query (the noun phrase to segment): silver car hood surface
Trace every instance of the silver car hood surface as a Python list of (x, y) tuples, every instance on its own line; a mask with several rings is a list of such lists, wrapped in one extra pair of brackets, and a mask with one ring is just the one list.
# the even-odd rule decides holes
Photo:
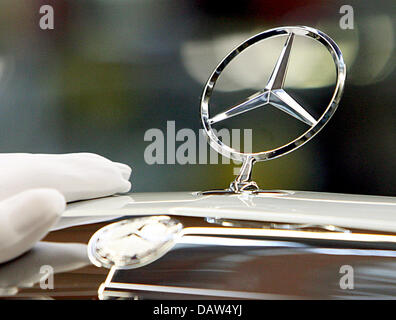
[(327, 225), (331, 225), (348, 228), (390, 232), (396, 232), (396, 197), (371, 196), (299, 191), (271, 191), (263, 194), (205, 195), (195, 192), (134, 193), (91, 200), (81, 201), (69, 204), (60, 223), (64, 225), (58, 225), (54, 229), (61, 228), (68, 224), (83, 223), (85, 219), (88, 223), (92, 223), (92, 219), (99, 219), (111, 216), (173, 215), (184, 216), (221, 218), (245, 220), (285, 222), (286, 223), (301, 223)]

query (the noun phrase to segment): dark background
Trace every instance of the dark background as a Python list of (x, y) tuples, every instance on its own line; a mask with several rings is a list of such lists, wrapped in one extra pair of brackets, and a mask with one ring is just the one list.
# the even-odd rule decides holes
[[(332, 119), (316, 138), (295, 152), (279, 159), (255, 165), (254, 178), (262, 188), (306, 190), (396, 196), (396, 114), (394, 105), (395, 91), (395, 5), (393, 0), (363, 1), (291, 1), (127, 0), (42, 0), (0, 0), (0, 152), (34, 152), (40, 153), (95, 152), (133, 167), (133, 191), (156, 191), (201, 190), (226, 187), (233, 178), (234, 165), (175, 164), (147, 165), (143, 155), (150, 142), (144, 141), (144, 133), (153, 127), (166, 131), (166, 121), (175, 121), (177, 129), (190, 128), (197, 132), (201, 127), (199, 116), (199, 100), (204, 83), (221, 58), (247, 37), (273, 27), (289, 25), (304, 25), (316, 27), (328, 34), (338, 43), (344, 55), (348, 71), (345, 91), (338, 110)], [(290, 67), (287, 82), (288, 89), (307, 105), (324, 104), (334, 86), (325, 79), (321, 60), (310, 58), (307, 50), (296, 56), (294, 69)], [(267, 111), (242, 122), (244, 127), (253, 128), (253, 142), (264, 141), (278, 143), (277, 138), (292, 130), (279, 113)], [(240, 77), (234, 75), (228, 88), (217, 95), (217, 103), (226, 105), (254, 91), (255, 86), (243, 87), (250, 78), (244, 71), (252, 69), (252, 78), (261, 70), (253, 60), (243, 69)], [(52, 5), (55, 11), (55, 30), (41, 30), (39, 26), (39, 7), (46, 4)], [(340, 6), (350, 4), (354, 10), (354, 29), (340, 29)], [(263, 84), (272, 66), (274, 62), (263, 59)], [(311, 81), (317, 74), (322, 75), (321, 81)], [(305, 80), (299, 88), (299, 79)]]

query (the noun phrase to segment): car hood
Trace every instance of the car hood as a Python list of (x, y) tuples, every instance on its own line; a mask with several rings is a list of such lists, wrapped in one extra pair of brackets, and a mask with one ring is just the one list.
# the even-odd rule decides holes
[(346, 228), (390, 232), (396, 232), (396, 197), (372, 196), (301, 191), (276, 190), (266, 193), (256, 194), (203, 195), (197, 192), (133, 193), (71, 203), (67, 207), (60, 222), (54, 229), (64, 228), (66, 224), (85, 223), (92, 223), (92, 219), (103, 220), (115, 216), (169, 215), (219, 218), (261, 221), (272, 221), (286, 223), (297, 223), (321, 225), (332, 225)]

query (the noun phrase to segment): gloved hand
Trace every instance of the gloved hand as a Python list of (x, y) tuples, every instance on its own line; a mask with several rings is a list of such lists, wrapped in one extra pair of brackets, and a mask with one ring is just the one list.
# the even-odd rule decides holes
[(101, 197), (129, 191), (131, 185), (128, 180), (132, 170), (126, 165), (113, 162), (99, 155), (84, 153), (58, 155), (36, 154), (17, 154), (0, 154), (0, 263), (10, 260), (29, 250), (34, 244), (45, 236), (51, 226), (56, 223), (65, 208), (65, 202)]

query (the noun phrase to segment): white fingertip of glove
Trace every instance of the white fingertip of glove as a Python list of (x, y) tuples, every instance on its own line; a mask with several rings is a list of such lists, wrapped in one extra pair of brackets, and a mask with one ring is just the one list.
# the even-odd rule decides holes
[(66, 205), (64, 196), (56, 190), (52, 189), (32, 189), (20, 193), (5, 200), (0, 202), (0, 263), (16, 258), (32, 248), (35, 243), (43, 238), (48, 232), (51, 226), (55, 224), (64, 210)]
[(124, 179), (129, 180), (132, 170), (129, 166), (122, 163), (114, 162), (113, 162), (119, 169), (120, 170), (122, 175)]
[(131, 168), (124, 164), (113, 162), (108, 159), (96, 154), (88, 153), (60, 154), (61, 155), (16, 153), (17, 154), (0, 154), (0, 182), (0, 200), (1, 200), (28, 189), (37, 188), (52, 188), (58, 190), (64, 195), (67, 202), (103, 197), (112, 195), (116, 193), (124, 193), (129, 191), (131, 187), (129, 180), (131, 173)]

